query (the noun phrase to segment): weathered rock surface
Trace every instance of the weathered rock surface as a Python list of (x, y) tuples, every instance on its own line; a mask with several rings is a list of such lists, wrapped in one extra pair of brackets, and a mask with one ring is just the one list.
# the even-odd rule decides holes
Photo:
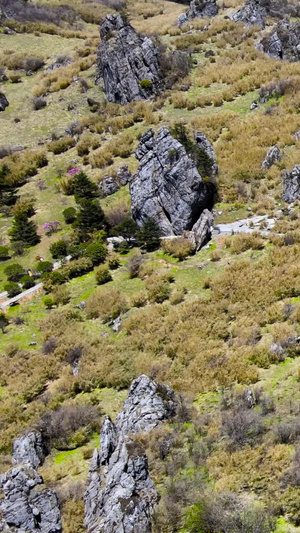
[[(148, 218), (152, 218), (159, 226), (163, 235), (182, 235), (185, 230), (191, 230), (198, 221), (204, 209), (212, 209), (214, 197), (214, 188), (212, 184), (204, 181), (199, 173), (193, 160), (188, 156), (184, 147), (175, 139), (171, 135), (168, 129), (164, 126), (155, 138), (153, 130), (149, 130), (142, 136), (139, 146), (136, 151), (136, 156), (140, 163), (138, 173), (135, 179), (130, 182), (130, 188), (132, 211), (132, 216), (140, 227)], [(203, 137), (197, 134), (200, 143), (204, 143)], [(210, 154), (212, 149), (210, 144)]]
[(207, 209), (205, 209), (196, 223), (190, 232), (187, 232), (187, 237), (190, 241), (192, 245), (195, 252), (199, 251), (201, 247), (207, 243), (211, 238), (212, 233), (213, 229), (213, 216), (212, 212)]
[(114, 178), (107, 175), (105, 175), (99, 185), (99, 189), (103, 192), (104, 196), (109, 196), (113, 194), (119, 190), (119, 186), (117, 182)]
[(118, 169), (117, 173), (117, 177), (118, 181), (121, 186), (125, 186), (128, 182), (129, 183), (132, 177), (132, 175), (128, 168), (128, 165), (124, 165)]
[(283, 194), (282, 199), (288, 203), (292, 203), (300, 197), (300, 165), (296, 165), (291, 172), (285, 172), (282, 179), (283, 183)]
[(207, 173), (210, 177), (214, 177), (217, 176), (218, 172), (218, 167), (216, 159), (215, 153), (211, 144), (206, 137), (202, 132), (197, 132), (195, 135), (195, 140), (198, 146), (201, 150), (207, 154), (211, 161), (211, 166), (208, 172)]
[(10, 106), (9, 105), (9, 103), (6, 97), (3, 93), (0, 92), (0, 112), (5, 111), (6, 107)]
[(264, 37), (259, 43), (258, 48), (267, 53), (271, 58), (282, 59), (292, 62), (300, 60), (300, 23), (296, 22), (292, 23), (287, 20), (282, 20), (275, 25), (269, 34)]
[(36, 431), (31, 431), (30, 433), (23, 435), (14, 441), (13, 446), (13, 450), (12, 461), (13, 465), (22, 464), (20, 463), (30, 465), (34, 468), (36, 468), (44, 462), (45, 458), (45, 451), (43, 442), (42, 437), (40, 433)]
[(266, 169), (270, 168), (273, 164), (280, 160), (282, 156), (279, 147), (275, 145), (269, 149), (263, 162), (261, 166), (262, 169)]
[(142, 99), (146, 99), (158, 92), (159, 84), (159, 76), (158, 51), (153, 42), (147, 37), (143, 38), (137, 34), (133, 27), (128, 23), (119, 15), (107, 15), (100, 23), (100, 28), (101, 42), (98, 51), (98, 70), (104, 81), (105, 92), (109, 101), (124, 105), (130, 102)]
[(189, 10), (187, 11), (187, 15), (188, 19), (199, 17), (213, 17), (217, 15), (218, 13), (218, 8), (215, 0), (191, 0)]
[(147, 459), (140, 447), (131, 437), (132, 434), (151, 431), (161, 420), (172, 417), (176, 411), (177, 403), (174, 392), (168, 387), (158, 385), (143, 374), (131, 384), (128, 397), (124, 404), (123, 410), (118, 417), (114, 425), (109, 417), (105, 417), (100, 437), (100, 450), (95, 450), (91, 463), (85, 499), (85, 523), (88, 533), (151, 533), (151, 511), (157, 500), (157, 495), (153, 482), (149, 476)]
[(237, 11), (231, 16), (231, 20), (235, 22), (242, 22), (248, 25), (248, 24), (252, 25), (257, 26), (261, 29), (265, 27), (264, 17), (266, 16), (266, 11), (261, 6), (259, 1), (255, 0), (248, 0), (242, 8)]
[(13, 454), (12, 461), (16, 466), (12, 468), (4, 474), (0, 476), (0, 487), (3, 493), (3, 497), (0, 502), (0, 512), (1, 516), (0, 525), (0, 531), (11, 531), (14, 533), (22, 533), (29, 532), (36, 533), (40, 532), (45, 533), (61, 533), (62, 529), (61, 522), (59, 502), (55, 492), (42, 487), (36, 490), (36, 486), (43, 486), (43, 479), (38, 473), (36, 469), (45, 460), (44, 449), (41, 433), (33, 431), (22, 436), (15, 441), (13, 445)]

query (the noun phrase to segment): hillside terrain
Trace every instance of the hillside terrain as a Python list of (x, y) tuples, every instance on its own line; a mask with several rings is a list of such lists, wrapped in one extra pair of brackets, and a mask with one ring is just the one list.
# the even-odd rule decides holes
[[(25, 530), (21, 517), (28, 512), (26, 531), (77, 533), (291, 533), (300, 531), (300, 5), (297, 0), (239, 0), (176, 2), (163, 0), (0, 0), (0, 329), (0, 531), (19, 533)], [(9, 492), (9, 482), (17, 477), (18, 501)], [(132, 493), (118, 499), (118, 490), (133, 484)], [(24, 463), (24, 453), (34, 457)]]

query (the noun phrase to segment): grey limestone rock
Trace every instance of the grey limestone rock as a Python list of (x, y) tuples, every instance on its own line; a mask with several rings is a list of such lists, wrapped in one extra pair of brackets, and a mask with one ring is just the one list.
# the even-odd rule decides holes
[(99, 189), (103, 191), (104, 196), (109, 196), (113, 194), (119, 190), (119, 186), (117, 182), (114, 178), (107, 175), (105, 175), (99, 185)]
[(85, 523), (88, 533), (151, 533), (151, 511), (157, 500), (157, 492), (148, 472), (148, 465), (147, 458), (138, 444), (131, 438), (132, 434), (142, 432), (148, 432), (162, 420), (173, 416), (176, 411), (177, 403), (174, 392), (168, 387), (160, 386), (143, 374), (131, 384), (128, 397), (124, 404), (123, 410), (118, 417), (114, 425), (109, 417), (105, 417), (100, 436), (100, 451), (96, 449), (91, 462), (85, 498)]
[(259, 43), (258, 48), (265, 52), (271, 57), (277, 59), (283, 59), (292, 62), (300, 60), (300, 23), (296, 22), (292, 23), (287, 20), (282, 20), (275, 25), (269, 34), (264, 37)]
[(36, 470), (30, 466), (23, 465), (19, 465), (10, 470), (0, 477), (0, 486), (3, 492), (4, 497), (1, 501), (0, 506), (0, 510), (3, 516), (2, 525), (4, 532), (6, 526), (14, 527), (13, 531), (16, 533), (21, 533), (29, 531), (33, 533), (62, 533), (59, 504), (56, 494), (50, 490), (44, 489), (36, 491), (35, 487), (43, 483), (42, 477), (38, 474)]
[(273, 164), (280, 160), (282, 156), (279, 147), (275, 145), (269, 149), (261, 166), (262, 169), (266, 169), (270, 168)]
[(132, 175), (128, 168), (128, 165), (124, 165), (118, 169), (117, 173), (117, 177), (118, 181), (121, 186), (125, 186), (128, 182), (129, 183), (132, 178)]
[(215, 153), (211, 144), (206, 137), (202, 132), (197, 132), (195, 135), (195, 140), (198, 146), (201, 150), (207, 154), (211, 161), (211, 166), (210, 170), (208, 173), (209, 177), (217, 176), (218, 172), (218, 167), (216, 159)]
[(30, 465), (35, 468), (39, 466), (44, 462), (45, 458), (45, 451), (43, 442), (42, 437), (40, 433), (36, 431), (32, 431), (27, 434), (23, 435), (14, 441), (13, 446), (13, 450), (12, 461), (13, 465), (22, 464), (26, 464)]
[(231, 16), (231, 20), (235, 22), (242, 22), (248, 25), (248, 24), (252, 25), (257, 26), (262, 29), (265, 27), (264, 17), (267, 15), (265, 11), (257, 0), (248, 0), (242, 8), (237, 11)]
[(9, 105), (9, 103), (4, 93), (0, 92), (0, 112), (5, 111), (6, 107), (10, 106)]
[(206, 244), (208, 240), (210, 240), (212, 234), (213, 228), (213, 216), (212, 212), (207, 209), (205, 209), (198, 220), (194, 225), (191, 231), (187, 233), (187, 237), (192, 244), (194, 251), (199, 251), (202, 246)]
[(215, 17), (218, 13), (218, 8), (215, 0), (191, 0), (189, 9), (186, 13), (187, 20), (198, 17)]
[(151, 39), (147, 37), (143, 38), (137, 34), (133, 27), (128, 23), (119, 15), (108, 15), (100, 21), (100, 30), (101, 42), (98, 51), (98, 70), (104, 81), (105, 92), (109, 101), (124, 105), (130, 102), (148, 98), (152, 95), (158, 92), (160, 81), (158, 59), (158, 51)]
[(288, 203), (291, 203), (298, 199), (300, 195), (300, 165), (296, 165), (291, 172), (285, 172), (282, 179), (283, 183), (283, 194), (282, 199)]
[(136, 156), (139, 162), (139, 170), (137, 176), (130, 183), (130, 189), (132, 209), (132, 215), (137, 224), (141, 227), (148, 218), (152, 218), (159, 226), (163, 235), (181, 235), (186, 230), (191, 230), (200, 217), (205, 208), (212, 209), (214, 192), (212, 184), (205, 182), (199, 173), (193, 160), (188, 156), (184, 147), (172, 136), (167, 128), (163, 127), (156, 137), (152, 129), (148, 131), (142, 136), (136, 152)]

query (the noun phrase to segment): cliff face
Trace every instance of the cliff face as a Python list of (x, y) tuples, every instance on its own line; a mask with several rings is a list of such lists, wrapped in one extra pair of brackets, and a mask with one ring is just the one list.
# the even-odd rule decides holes
[(103, 78), (106, 96), (109, 101), (124, 105), (130, 102), (148, 98), (152, 95), (158, 93), (159, 83), (158, 51), (152, 41), (148, 37), (143, 38), (137, 34), (133, 27), (128, 23), (119, 15), (109, 15), (100, 21), (100, 30), (101, 42), (98, 51), (98, 69), (100, 74)]
[(85, 525), (89, 533), (151, 533), (151, 511), (157, 500), (157, 492), (148, 472), (148, 461), (140, 447), (133, 439), (133, 435), (141, 432), (146, 433), (155, 427), (159, 422), (172, 416), (176, 413), (177, 402), (174, 393), (170, 388), (158, 385), (143, 374), (131, 384), (128, 397), (114, 425), (109, 417), (105, 417), (100, 436), (100, 450), (96, 449), (94, 453), (89, 472), (85, 501)]
[[(184, 231), (193, 229), (198, 222), (204, 210), (213, 208), (213, 185), (203, 180), (198, 171), (195, 163), (188, 155), (182, 144), (172, 137), (168, 129), (164, 126), (156, 137), (152, 129), (143, 135), (136, 153), (139, 164), (138, 174), (130, 183), (130, 189), (132, 209), (132, 216), (141, 227), (149, 217), (153, 219), (161, 229), (163, 235), (182, 235)], [(203, 134), (199, 132), (196, 136), (197, 144), (211, 161), (211, 174), (216, 175), (217, 167), (212, 147)]]

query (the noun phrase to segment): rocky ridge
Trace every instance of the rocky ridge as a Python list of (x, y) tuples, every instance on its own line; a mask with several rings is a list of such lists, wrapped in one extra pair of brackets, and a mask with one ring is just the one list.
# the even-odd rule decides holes
[[(143, 225), (148, 218), (153, 219), (160, 228), (163, 235), (167, 236), (182, 235), (186, 230), (193, 233), (198, 227), (200, 218), (204, 210), (211, 211), (213, 206), (214, 188), (213, 184), (205, 181), (199, 173), (195, 163), (187, 154), (186, 150), (180, 142), (174, 139), (167, 128), (163, 127), (156, 136), (151, 128), (142, 137), (136, 152), (136, 157), (139, 162), (139, 168), (137, 176), (130, 183), (130, 188), (132, 211), (132, 216), (139, 226)], [(218, 171), (212, 147), (206, 138), (202, 133), (197, 133), (196, 139), (200, 147), (212, 160), (211, 173), (214, 174)], [(197, 249), (202, 245), (197, 237)], [(210, 236), (206, 235), (204, 241)], [(208, 227), (205, 222), (204, 227)]]
[(158, 425), (162, 420), (170, 418), (176, 414), (177, 402), (174, 392), (168, 386), (160, 386), (143, 374), (132, 382), (127, 399), (121, 412), (114, 423), (106, 416), (104, 420), (100, 437), (100, 450), (96, 449), (93, 456), (90, 467), (85, 498), (85, 523), (88, 533), (151, 533), (151, 511), (157, 500), (157, 492), (148, 472), (148, 465), (147, 458), (138, 444), (132, 437), (141, 432), (146, 433)]
[(132, 26), (128, 23), (119, 15), (108, 15), (100, 21), (100, 28), (101, 42), (98, 51), (98, 70), (104, 81), (105, 93), (109, 101), (125, 105), (129, 102), (145, 99), (158, 92), (160, 81), (158, 59), (158, 51), (151, 39), (147, 37), (143, 38), (137, 33)]
[[(12, 461), (15, 466), (0, 476), (0, 486), (4, 496), (0, 503), (0, 512), (2, 513), (0, 521), (0, 531), (15, 533), (22, 533), (29, 531), (33, 533), (61, 533), (62, 531), (59, 502), (56, 493), (53, 491), (43, 487), (43, 480), (37, 471), (37, 467), (43, 463), (45, 458), (44, 448), (41, 434), (32, 430), (29, 434), (22, 436), (13, 443), (13, 454)], [(35, 488), (39, 486), (42, 486), (37, 490)]]
[(181, 14), (178, 18), (178, 22), (179, 26), (185, 23), (189, 20), (198, 17), (207, 17), (211, 18), (217, 15), (219, 10), (215, 0), (191, 0), (189, 8), (186, 12)]

